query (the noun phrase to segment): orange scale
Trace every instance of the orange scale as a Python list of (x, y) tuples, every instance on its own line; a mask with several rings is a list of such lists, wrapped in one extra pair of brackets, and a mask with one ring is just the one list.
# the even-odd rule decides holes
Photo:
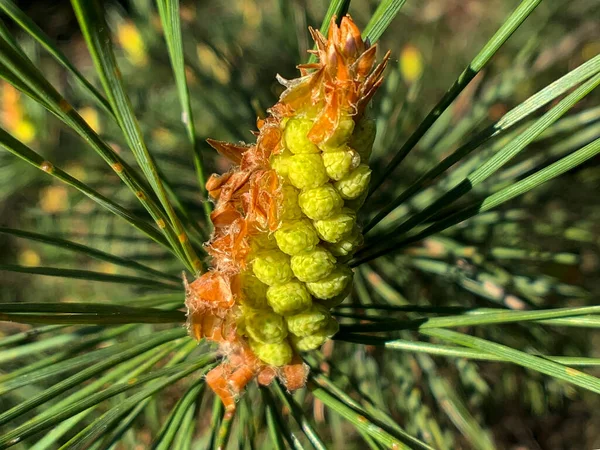
[(235, 206), (229, 203), (222, 203), (224, 204), (219, 204), (211, 214), (211, 220), (213, 224), (216, 228), (220, 228), (229, 226), (237, 220), (242, 218), (241, 214)]
[(233, 296), (231, 291), (229, 278), (218, 272), (214, 271), (210, 271), (205, 273), (189, 285), (186, 284), (186, 304), (191, 310), (200, 309), (204, 307), (226, 309), (233, 307), (234, 301)]
[(284, 385), (289, 391), (293, 391), (303, 387), (306, 385), (309, 369), (308, 365), (302, 362), (301, 358), (296, 354), (292, 362), (292, 363), (283, 367), (281, 373)]
[(232, 411), (237, 407), (235, 406), (236, 398), (228, 386), (228, 377), (229, 365), (223, 363), (209, 371), (206, 376), (206, 381), (208, 385), (213, 391), (222, 401), (226, 411)]
[(220, 154), (236, 164), (240, 164), (243, 155), (251, 146), (244, 144), (235, 144), (211, 139), (207, 139), (207, 143), (220, 153)]
[(252, 173), (248, 171), (238, 171), (232, 173), (227, 182), (223, 184), (218, 201), (223, 202), (238, 201), (240, 195), (248, 189), (248, 184)]
[(257, 376), (257, 382), (263, 386), (267, 386), (271, 384), (277, 375), (277, 371), (271, 366), (264, 366), (259, 372)]
[(256, 376), (258, 372), (258, 368), (252, 366), (246, 365), (237, 369), (231, 376), (228, 381), (230, 388), (232, 392), (237, 394), (241, 394), (246, 387), (249, 382), (253, 380)]

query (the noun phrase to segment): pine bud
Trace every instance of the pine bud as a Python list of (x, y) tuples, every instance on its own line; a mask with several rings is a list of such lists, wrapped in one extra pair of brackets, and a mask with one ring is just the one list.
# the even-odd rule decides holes
[(319, 241), (316, 231), (310, 221), (305, 219), (287, 222), (283, 222), (278, 230), (274, 233), (277, 244), (281, 251), (289, 255), (296, 255), (304, 252), (313, 250)]
[(294, 335), (291, 335), (292, 344), (297, 350), (302, 352), (314, 350), (320, 347), (329, 339), (339, 331), (339, 325), (335, 319), (331, 319), (323, 329), (319, 330), (313, 334), (303, 337), (298, 337)]
[(302, 191), (298, 197), (299, 205), (303, 213), (311, 219), (316, 220), (325, 219), (338, 212), (342, 209), (344, 203), (340, 195), (331, 184), (324, 184), (326, 185)]
[(351, 233), (356, 222), (356, 215), (354, 211), (348, 208), (344, 208), (341, 212), (326, 219), (313, 221), (313, 224), (319, 237), (323, 240), (330, 243), (336, 243), (341, 241)]
[(254, 340), (261, 343), (277, 343), (282, 341), (286, 338), (288, 333), (286, 324), (282, 316), (271, 311), (265, 310), (259, 310), (248, 313), (245, 317), (245, 328), (248, 335)]
[(312, 295), (319, 299), (325, 300), (330, 299), (338, 295), (342, 294), (348, 285), (351, 284), (353, 273), (347, 266), (342, 265), (338, 265), (329, 275), (318, 281), (306, 283), (307, 288)]
[(319, 153), (318, 147), (308, 139), (308, 134), (313, 126), (313, 122), (307, 119), (295, 118), (296, 119), (291, 119), (286, 123), (284, 133), (284, 141), (286, 148), (290, 150), (294, 154), (306, 154)]
[(291, 259), (291, 267), (294, 274), (301, 282), (312, 282), (320, 280), (329, 274), (335, 266), (336, 260), (332, 254), (327, 250), (319, 246), (317, 246), (314, 250), (293, 256)]
[(266, 250), (258, 254), (252, 262), (252, 269), (255, 276), (262, 282), (270, 286), (282, 284), (289, 282), (293, 277), (293, 273), (290, 266), (290, 261), (288, 256), (278, 250)]
[(298, 281), (292, 281), (283, 285), (273, 286), (268, 289), (266, 294), (268, 303), (275, 312), (284, 316), (298, 313), (310, 307), (312, 303), (311, 297), (305, 285)]
[(273, 343), (265, 344), (250, 340), (250, 346), (252, 350), (260, 360), (267, 364), (279, 367), (290, 363), (293, 356), (293, 352), (291, 346), (286, 340), (278, 343)]
[(298, 203), (298, 190), (290, 185), (286, 184), (282, 186), (281, 193), (281, 201), (280, 220), (295, 220), (303, 218), (302, 212)]
[(361, 160), (359, 154), (348, 146), (343, 146), (333, 151), (329, 151), (322, 154), (323, 161), (327, 175), (332, 179), (337, 181), (347, 175), (360, 164)]
[(358, 198), (361, 194), (367, 190), (371, 175), (371, 170), (366, 164), (361, 164), (349, 174), (334, 184), (343, 199), (352, 200)]
[(322, 158), (319, 154), (298, 154), (290, 157), (287, 175), (292, 185), (299, 189), (308, 189), (320, 186), (326, 183), (329, 179), (325, 170)]
[(330, 243), (326, 244), (326, 248), (336, 257), (345, 257), (352, 254), (356, 249), (362, 245), (364, 240), (362, 234), (355, 225), (350, 234), (344, 237), (336, 243)]
[[(368, 102), (382, 82), (382, 74), (389, 57), (389, 52), (380, 65), (376, 65), (374, 48), (361, 39), (361, 32), (347, 15), (339, 24), (332, 18), (327, 38), (315, 31), (317, 62), (301, 69), (301, 77), (293, 80), (278, 78), (285, 88), (277, 104), (270, 108), (266, 117), (257, 120), (256, 144), (232, 144), (210, 139), (209, 144), (236, 165), (224, 176), (212, 175), (206, 187), (216, 201), (213, 219), (215, 231), (207, 244), (216, 280), (201, 277), (199, 292), (187, 288), (188, 325), (196, 339), (206, 338), (219, 343), (225, 360), (210, 372), (208, 383), (230, 411), (236, 406), (232, 392), (222, 386), (233, 386), (238, 393), (255, 374), (266, 383), (265, 373), (279, 373), (286, 388), (294, 389), (305, 385), (307, 370), (298, 360), (298, 352), (316, 349), (339, 330), (339, 325), (327, 309), (340, 303), (352, 289), (352, 270), (344, 263), (362, 243), (362, 236), (356, 224), (356, 212), (367, 196), (371, 172), (367, 164), (375, 137), (375, 122), (364, 118)], [(198, 297), (212, 301), (210, 307), (198, 308)], [(223, 302), (220, 298), (231, 298), (234, 302)]]
[(311, 308), (298, 314), (292, 316), (286, 317), (289, 332), (298, 337), (305, 337), (324, 329), (331, 319), (331, 315), (326, 307), (318, 304), (313, 304)]
[(285, 149), (278, 155), (273, 155), (270, 159), (271, 166), (276, 172), (280, 176), (285, 180), (288, 181), (288, 176), (292, 153), (289, 150)]

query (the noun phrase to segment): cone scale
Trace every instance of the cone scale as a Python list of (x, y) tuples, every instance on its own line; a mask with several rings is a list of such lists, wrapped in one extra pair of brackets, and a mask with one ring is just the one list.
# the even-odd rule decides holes
[(257, 144), (245, 145), (208, 140), (212, 146), (236, 165), (226, 174), (211, 176), (206, 187), (216, 206), (211, 216), (215, 231), (205, 247), (212, 258), (212, 268), (186, 287), (189, 333), (197, 339), (206, 339), (219, 343), (223, 362), (208, 374), (206, 381), (230, 411), (248, 383), (256, 378), (260, 384), (268, 384), (278, 375), (289, 391), (305, 386), (308, 371), (299, 354), (318, 348), (338, 331), (338, 324), (328, 311), (347, 296), (352, 286), (352, 271), (345, 263), (362, 242), (362, 236), (356, 224), (357, 211), (367, 191), (371, 172), (367, 163), (375, 134), (374, 122), (365, 116), (365, 108), (379, 86), (389, 54), (376, 66), (376, 48), (365, 43), (349, 15), (339, 25), (332, 19), (327, 37), (310, 28), (317, 47), (318, 63), (299, 65), (301, 76), (293, 80), (277, 79), (287, 88), (265, 118), (258, 120)]

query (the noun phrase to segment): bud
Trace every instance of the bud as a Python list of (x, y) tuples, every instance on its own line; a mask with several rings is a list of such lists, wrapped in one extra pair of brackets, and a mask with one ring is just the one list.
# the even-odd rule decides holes
[[(212, 303), (197, 309), (195, 292), (188, 293), (186, 300), (190, 328), (197, 339), (205, 338), (219, 342), (225, 361), (209, 373), (209, 384), (229, 410), (235, 408), (235, 399), (229, 387), (239, 392), (255, 374), (264, 382), (268, 377), (260, 375), (279, 373), (286, 388), (295, 389), (305, 384), (307, 371), (297, 352), (316, 349), (338, 331), (339, 325), (327, 309), (340, 303), (352, 289), (352, 271), (345, 263), (363, 241), (356, 223), (356, 211), (366, 199), (371, 172), (367, 164), (375, 137), (375, 122), (364, 118), (368, 102), (383, 82), (382, 74), (389, 57), (389, 51), (381, 64), (376, 65), (374, 48), (362, 40), (360, 31), (347, 15), (339, 25), (332, 18), (327, 38), (316, 31), (311, 32), (317, 43), (318, 62), (301, 68), (301, 77), (293, 80), (278, 79), (285, 87), (278, 103), (268, 110), (268, 115), (257, 120), (257, 144), (232, 144), (209, 140), (211, 145), (236, 165), (228, 174), (211, 177), (207, 187), (217, 202), (212, 217), (215, 226), (213, 235), (207, 246), (222, 283), (205, 284), (201, 293)], [(222, 297), (233, 301), (223, 306)]]
[(276, 343), (281, 342), (286, 338), (288, 333), (286, 324), (282, 316), (271, 311), (265, 310), (251, 312), (245, 316), (245, 332), (254, 340), (261, 343)]
[(296, 314), (310, 307), (312, 303), (311, 297), (305, 285), (298, 281), (292, 281), (282, 285), (270, 287), (266, 293), (268, 303), (276, 313), (284, 316), (292, 314)]
[(329, 275), (318, 281), (306, 283), (307, 288), (312, 295), (319, 299), (326, 300), (334, 297), (343, 293), (346, 288), (352, 281), (353, 273), (348, 266), (338, 265)]
[(329, 177), (330, 178), (337, 181), (347, 175), (360, 164), (361, 158), (358, 152), (347, 146), (343, 146), (335, 150), (336, 151), (325, 152), (321, 155), (322, 157), (326, 172)]
[(260, 360), (267, 364), (279, 367), (290, 363), (292, 359), (293, 355), (292, 349), (287, 341), (265, 344), (250, 340), (250, 346), (252, 350)]
[(303, 337), (298, 337), (294, 335), (291, 336), (292, 345), (299, 351), (303, 352), (317, 349), (322, 346), (325, 342), (338, 332), (339, 326), (336, 320), (332, 318), (324, 328), (310, 335)]
[(299, 193), (297, 189), (290, 185), (284, 184), (281, 190), (280, 220), (295, 220), (303, 218), (302, 212), (298, 203), (298, 195)]
[(292, 316), (286, 317), (289, 332), (298, 337), (304, 337), (315, 333), (325, 328), (332, 319), (331, 315), (326, 307), (318, 304), (313, 304), (310, 309)]
[(362, 235), (356, 226), (354, 227), (348, 236), (343, 238), (336, 243), (326, 244), (326, 248), (336, 257), (345, 257), (350, 255), (359, 247), (363, 244), (364, 240)]
[(313, 224), (319, 237), (323, 240), (330, 243), (337, 243), (350, 234), (356, 222), (356, 215), (354, 211), (348, 208), (344, 208), (340, 213), (326, 219), (313, 221)]
[(308, 134), (313, 126), (313, 122), (311, 120), (298, 118), (288, 120), (284, 132), (284, 143), (286, 148), (290, 150), (291, 153), (296, 154), (305, 154), (318, 153), (320, 152), (318, 147), (308, 139)]
[(271, 167), (275, 170), (277, 174), (283, 178), (284, 180), (288, 180), (288, 176), (292, 153), (288, 150), (284, 149), (280, 154), (274, 155), (270, 158)]
[(293, 277), (293, 273), (290, 266), (289, 256), (286, 255), (278, 250), (266, 250), (257, 255), (252, 262), (252, 269), (255, 276), (262, 282), (270, 286), (282, 284), (289, 282)]
[(319, 246), (318, 246), (312, 251), (303, 253), (292, 257), (291, 260), (291, 267), (294, 274), (301, 282), (312, 282), (320, 280), (329, 274), (335, 266), (336, 260), (334, 256), (327, 250)]
[(322, 158), (319, 154), (298, 154), (290, 157), (287, 175), (292, 185), (299, 189), (308, 189), (320, 186), (326, 183), (329, 179), (325, 170)]
[(371, 170), (366, 164), (361, 164), (349, 174), (335, 183), (335, 187), (338, 191), (343, 199), (352, 200), (357, 198), (367, 190), (371, 175)]
[(296, 255), (304, 252), (313, 250), (319, 241), (319, 239), (313, 226), (310, 221), (305, 219), (287, 222), (283, 222), (278, 230), (274, 233), (277, 244), (281, 251), (289, 255)]
[(325, 185), (311, 189), (305, 190), (299, 194), (298, 199), (299, 205), (303, 213), (311, 219), (316, 220), (325, 219), (338, 212), (342, 209), (344, 203), (340, 195), (330, 183)]

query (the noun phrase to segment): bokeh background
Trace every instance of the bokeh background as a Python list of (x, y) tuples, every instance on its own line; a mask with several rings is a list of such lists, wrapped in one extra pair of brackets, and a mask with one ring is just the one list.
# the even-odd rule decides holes
[[(400, 287), (409, 300), (423, 296), (465, 304), (494, 301), (494, 289), (508, 285), (516, 293), (509, 301), (552, 307), (596, 302), (600, 293), (600, 202), (600, 162), (596, 159), (506, 206), (502, 213), (453, 231), (465, 252), (470, 248), (500, 261), (498, 270), (484, 269), (456, 256), (445, 269), (416, 267), (408, 261), (387, 279)], [(282, 92), (275, 75), (292, 78), (310, 45), (307, 25), (319, 27), (327, 5), (321, 1), (233, 0), (203, 2), (183, 1), (181, 9), (189, 81), (199, 136), (232, 141), (251, 141), (255, 122)], [(405, 187), (480, 126), (491, 122), (547, 84), (600, 52), (600, 20), (597, 2), (586, 0), (543, 3), (499, 52), (402, 166), (393, 182)], [(384, 166), (391, 151), (401, 144), (518, 3), (513, 0), (409, 0), (380, 41), (381, 48), (393, 51), (385, 85), (374, 100), (373, 114), (378, 118), (379, 132), (375, 147), (375, 168)], [(460, 371), (442, 366), (438, 371), (467, 396), (472, 413), (491, 430), (499, 449), (591, 449), (600, 447), (600, 403), (596, 397), (527, 371), (498, 365), (465, 363)], [(141, 0), (106, 2), (123, 76), (150, 148), (173, 188), (191, 212), (188, 223), (197, 223), (202, 214), (187, 138), (179, 116), (179, 105), (158, 18), (152, 2)], [(68, 187), (56, 183), (8, 153), (0, 152), (0, 226), (52, 234), (177, 272), (175, 260), (137, 232)], [(94, 188), (143, 215), (135, 200), (120, 185), (118, 179), (86, 145), (43, 109), (5, 83), (0, 83), (1, 124), (6, 130)], [(146, 292), (125, 286), (0, 271), (0, 302), (41, 301), (103, 301)], [(68, 1), (17, 1), (89, 79), (94, 79), (92, 63)], [(50, 57), (29, 39), (17, 32), (22, 46), (49, 80), (68, 97), (91, 126), (130, 159), (120, 131)], [(0, 264), (78, 268), (109, 273), (128, 273), (115, 266), (0, 233)], [(597, 91), (575, 108), (575, 125), (565, 124), (531, 146), (540, 162), (554, 159), (600, 136), (600, 103)], [(551, 354), (583, 354), (600, 357), (600, 333), (567, 330), (536, 338), (547, 339)], [(511, 171), (481, 189), (491, 189), (527, 174), (537, 163), (529, 158), (512, 162)], [(358, 25), (364, 26), (378, 2), (355, 0), (349, 10)], [(501, 254), (504, 247), (550, 252), (554, 257), (520, 260)], [(210, 171), (226, 171), (228, 165), (206, 147), (206, 163)], [(404, 402), (431, 403), (432, 399), (409, 387)], [(470, 271), (490, 275), (476, 290), (468, 282)], [(0, 322), (0, 336), (27, 327)], [(470, 448), (458, 438), (456, 448)], [(428, 249), (445, 244), (431, 240)]]

